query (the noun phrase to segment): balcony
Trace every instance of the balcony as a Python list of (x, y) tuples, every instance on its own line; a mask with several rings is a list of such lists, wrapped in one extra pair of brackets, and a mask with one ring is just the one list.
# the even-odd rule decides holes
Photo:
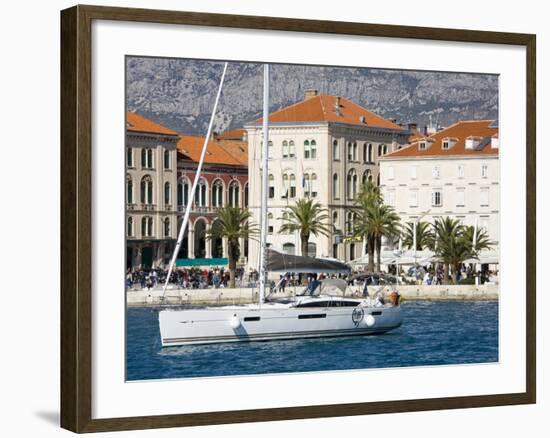
[(135, 203), (127, 203), (126, 206), (126, 210), (128, 211), (132, 211), (137, 209), (137, 204)]
[(156, 204), (150, 204), (142, 203), (141, 205), (141, 209), (147, 211), (155, 211), (156, 209)]
[[(208, 206), (202, 206), (192, 205), (191, 211), (197, 213), (214, 213), (218, 209)], [(177, 212), (180, 213), (184, 213), (186, 209), (186, 205), (178, 205), (177, 208)]]

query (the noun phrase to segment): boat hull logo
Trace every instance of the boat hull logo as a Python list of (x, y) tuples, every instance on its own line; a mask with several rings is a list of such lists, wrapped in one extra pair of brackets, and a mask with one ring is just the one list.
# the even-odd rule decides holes
[(359, 307), (358, 307), (354, 309), (352, 315), (352, 319), (353, 323), (357, 326), (363, 319), (364, 315), (364, 309)]

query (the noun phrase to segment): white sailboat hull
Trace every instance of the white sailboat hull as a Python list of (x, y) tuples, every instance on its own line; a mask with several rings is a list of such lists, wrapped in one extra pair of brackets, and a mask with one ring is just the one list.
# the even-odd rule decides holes
[(162, 347), (183, 345), (276, 340), (288, 339), (367, 335), (384, 333), (400, 326), (403, 318), (401, 307), (342, 307), (312, 308), (289, 307), (278, 305), (265, 304), (260, 307), (256, 305), (244, 306), (232, 306), (216, 308), (180, 310), (163, 310), (159, 312), (159, 322)]

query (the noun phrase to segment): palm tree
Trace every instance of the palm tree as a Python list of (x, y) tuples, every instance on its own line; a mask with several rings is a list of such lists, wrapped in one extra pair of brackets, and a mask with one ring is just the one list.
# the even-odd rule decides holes
[(381, 204), (383, 200), (379, 187), (375, 185), (371, 180), (362, 185), (356, 200), (356, 206), (354, 210), (356, 214), (354, 222), (353, 237), (359, 237), (366, 241), (367, 245), (368, 261), (368, 272), (374, 272), (374, 256), (376, 244), (376, 239), (371, 229), (371, 224), (367, 211), (374, 206)]
[(239, 241), (241, 238), (246, 239), (253, 235), (257, 234), (257, 229), (255, 225), (250, 222), (251, 214), (249, 210), (238, 207), (232, 207), (228, 206), (217, 209), (216, 225), (207, 234), (207, 239), (227, 238), (228, 246), (228, 260), (230, 275), (230, 287), (235, 288), (235, 274), (237, 262), (240, 256), (240, 248)]
[(377, 187), (367, 187), (368, 182), (358, 198), (358, 205), (355, 209), (356, 218), (353, 231), (354, 237), (360, 237), (367, 240), (369, 259), (368, 271), (374, 271), (374, 255), (375, 249), (377, 254), (376, 270), (380, 272), (382, 237), (394, 238), (400, 234), (400, 219), (391, 206), (385, 205)]
[(382, 240), (383, 237), (394, 239), (400, 234), (401, 226), (399, 217), (392, 207), (384, 204), (381, 204), (372, 209), (371, 213), (370, 213), (373, 226), (373, 230), (375, 237), (377, 260), (377, 272), (380, 272)]
[[(478, 228), (476, 232), (475, 246), (473, 246), (473, 258), (478, 258), (479, 254), (481, 251), (490, 249), (494, 244), (494, 242), (490, 240), (489, 236), (486, 230), (482, 228)], [(472, 226), (465, 226), (463, 234), (464, 239), (473, 243), (474, 229), (476, 229)]]
[(485, 249), (489, 249), (493, 244), (489, 239), (486, 231), (481, 229), (476, 232), (476, 244), (473, 243), (474, 227), (462, 225), (459, 220), (448, 217), (436, 220), (434, 224), (434, 231), (437, 241), (437, 247), (434, 251), (444, 264), (445, 268), (445, 282), (450, 269), (453, 283), (457, 283), (455, 274), (465, 260), (472, 258), (478, 258), (479, 252)]
[[(329, 236), (331, 231), (331, 227), (328, 223), (328, 215), (325, 209), (322, 209), (320, 204), (309, 198), (297, 200), (294, 206), (290, 206), (283, 212), (289, 215), (284, 218), (284, 222), (280, 229), (280, 233), (299, 231), (301, 243), (301, 253), (303, 256), (307, 255), (308, 245), (311, 234), (315, 236), (322, 235)], [(278, 219), (283, 221), (283, 218)]]
[[(429, 249), (433, 249), (435, 242), (434, 234), (432, 230), (432, 226), (429, 222), (423, 221), (419, 221), (416, 225), (416, 249), (421, 251), (426, 248)], [(405, 226), (403, 233), (403, 245), (408, 248), (414, 249), (414, 222), (408, 222)]]

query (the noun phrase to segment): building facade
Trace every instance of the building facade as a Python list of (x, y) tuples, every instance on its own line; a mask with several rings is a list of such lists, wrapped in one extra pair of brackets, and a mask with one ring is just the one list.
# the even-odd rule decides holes
[(394, 207), (404, 223), (419, 219), (433, 223), (438, 218), (447, 216), (458, 219), (465, 225), (475, 225), (479, 228), (485, 229), (497, 249), (500, 238), (499, 203), (500, 196), (499, 175), (499, 150), (498, 127), (492, 120), (458, 122), (432, 135), (420, 136), (407, 146), (380, 159), (380, 185), (385, 202)]
[(143, 267), (148, 268), (161, 266), (170, 255), (170, 251), (174, 244), (176, 236), (176, 211), (174, 202), (176, 195), (177, 156), (176, 147), (180, 136), (174, 131), (155, 123), (132, 112), (128, 112), (126, 122), (126, 204), (127, 268)]
[[(318, 95), (315, 90), (307, 90), (303, 101), (269, 114), (269, 151), (268, 174), (269, 182), (268, 205), (268, 243), (273, 249), (287, 253), (301, 255), (299, 233), (284, 234), (279, 230), (288, 217), (285, 210), (299, 198), (312, 197), (325, 209), (336, 231), (329, 236), (311, 236), (308, 256), (331, 257), (346, 261), (352, 260), (362, 255), (363, 245), (350, 239), (353, 220), (352, 206), (362, 183), (369, 181), (377, 182), (379, 178), (379, 158), (407, 144), (409, 131), (390, 121), (382, 118), (349, 100), (338, 96)], [(248, 173), (250, 184), (250, 205), (255, 223), (260, 223), (262, 121), (258, 120), (245, 126), (249, 152), (248, 161)], [(250, 240), (249, 267), (257, 268), (259, 261), (259, 242)]]
[[(128, 112), (126, 131), (126, 209), (127, 269), (166, 268), (173, 253), (187, 204), (191, 202), (191, 212), (189, 222), (178, 257), (178, 264), (184, 266), (204, 266), (224, 264), (227, 256), (227, 244), (220, 239), (206, 239), (206, 233), (215, 225), (216, 209), (226, 205), (245, 207), (248, 203), (247, 144), (237, 140), (209, 141), (206, 156), (194, 199), (189, 199), (205, 137), (182, 135), (135, 113)], [(248, 250), (248, 242), (242, 241), (243, 258)]]
[[(189, 222), (178, 257), (182, 266), (204, 266), (225, 264), (227, 256), (227, 239), (207, 239), (207, 234), (216, 224), (216, 210), (221, 207), (231, 206), (244, 208), (248, 206), (248, 161), (246, 143), (237, 141), (224, 143), (214, 140), (209, 141), (206, 156), (194, 199), (190, 199), (191, 188), (194, 180), (204, 140), (204, 137), (182, 136), (178, 143), (177, 202), (178, 218), (178, 230), (181, 225), (187, 204), (192, 202)], [(243, 239), (240, 243), (241, 251), (240, 265), (245, 263), (249, 244)]]

